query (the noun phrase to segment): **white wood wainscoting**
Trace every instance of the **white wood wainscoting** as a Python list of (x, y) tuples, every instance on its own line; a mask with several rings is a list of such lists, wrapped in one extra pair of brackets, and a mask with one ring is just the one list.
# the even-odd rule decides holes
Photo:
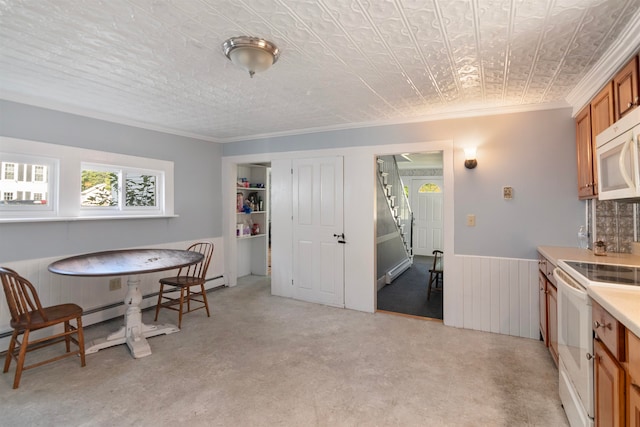
[[(34, 259), (3, 263), (0, 265), (13, 269), (26, 278), (34, 285), (43, 306), (48, 306), (65, 303), (75, 303), (82, 307), (85, 313), (82, 324), (86, 326), (124, 315), (126, 308), (123, 303), (127, 290), (127, 276), (121, 276), (121, 288), (113, 291), (109, 290), (109, 280), (115, 277), (73, 277), (57, 275), (48, 271), (48, 264), (67, 256), (59, 256), (48, 258)], [(175, 242), (158, 245), (149, 245), (144, 248), (185, 249), (197, 241), (211, 241), (214, 245), (214, 252), (207, 276), (210, 279), (205, 286), (208, 289), (226, 284), (224, 273), (224, 257), (223, 238), (205, 238), (192, 241)], [(170, 275), (171, 271), (166, 271), (140, 275), (140, 288), (143, 296), (156, 295), (159, 290), (159, 279)], [(10, 317), (4, 294), (2, 293), (0, 304), (0, 334), (6, 336), (0, 338), (0, 353), (8, 348), (10, 337), (5, 334), (11, 332)], [(142, 309), (153, 306), (157, 303), (157, 296), (144, 298), (140, 305)], [(45, 330), (40, 335), (49, 335), (53, 332)]]
[(456, 310), (453, 315), (447, 323), (464, 328), (535, 339), (539, 339), (538, 274), (537, 260), (459, 255), (454, 256), (453, 286), (447, 286), (445, 290), (445, 309)]

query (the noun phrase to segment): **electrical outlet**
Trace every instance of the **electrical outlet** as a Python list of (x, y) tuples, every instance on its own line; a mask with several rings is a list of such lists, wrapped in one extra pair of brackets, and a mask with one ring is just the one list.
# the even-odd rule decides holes
[(119, 278), (114, 278), (109, 280), (109, 290), (112, 291), (118, 290), (122, 288), (121, 279), (121, 278), (117, 277)]
[(468, 214), (467, 217), (467, 221), (466, 225), (472, 227), (474, 227), (476, 222), (476, 218), (474, 214)]

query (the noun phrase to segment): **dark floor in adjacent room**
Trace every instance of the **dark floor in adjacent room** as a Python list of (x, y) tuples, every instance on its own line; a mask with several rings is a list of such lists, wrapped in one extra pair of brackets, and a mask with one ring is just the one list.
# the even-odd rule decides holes
[(440, 291), (432, 291), (430, 300), (427, 302), (427, 285), (429, 277), (428, 270), (432, 267), (433, 257), (429, 256), (414, 256), (413, 265), (400, 276), (390, 284), (385, 286), (378, 291), (377, 296), (377, 309), (399, 313), (438, 319), (443, 319), (443, 293)]

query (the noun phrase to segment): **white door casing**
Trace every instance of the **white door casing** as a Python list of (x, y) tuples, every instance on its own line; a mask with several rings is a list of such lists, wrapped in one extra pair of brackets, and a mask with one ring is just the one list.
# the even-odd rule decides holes
[(344, 234), (343, 223), (343, 157), (331, 157), (296, 159), (292, 161), (293, 213), (293, 279), (294, 297), (301, 300), (321, 303), (334, 306), (344, 307), (344, 245), (336, 235)]
[(411, 180), (410, 202), (413, 210), (414, 220), (413, 251), (415, 255), (430, 256), (435, 249), (443, 250), (444, 230), (443, 224), (444, 206), (443, 192), (437, 193), (418, 193), (423, 184), (432, 183), (437, 185), (444, 191), (442, 178), (420, 178)]

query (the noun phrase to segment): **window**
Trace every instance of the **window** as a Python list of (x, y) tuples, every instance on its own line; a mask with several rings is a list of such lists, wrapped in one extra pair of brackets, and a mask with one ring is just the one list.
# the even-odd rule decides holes
[[(52, 194), (53, 188), (49, 175), (56, 171), (57, 160), (43, 157), (18, 154), (0, 153), (0, 159), (2, 171), (0, 178), (0, 192), (3, 196), (0, 202), (0, 212), (15, 212), (18, 216), (22, 212), (32, 212), (28, 215), (33, 215), (33, 212), (46, 212), (49, 216), (53, 210), (53, 206), (48, 203), (48, 195)], [(38, 200), (33, 196), (40, 194)]]
[(35, 165), (33, 166), (34, 172), (34, 181), (39, 182), (43, 182), (44, 180), (45, 174), (44, 169), (45, 171), (45, 167), (40, 165)]
[(148, 158), (5, 137), (0, 137), (0, 145), (4, 151), (0, 153), (0, 221), (18, 221), (61, 220), (126, 217), (173, 216), (173, 162)]
[(418, 193), (440, 193), (442, 192), (441, 187), (434, 183), (425, 183), (418, 189)]
[[(98, 208), (102, 210), (122, 211), (146, 210), (146, 211), (158, 209), (161, 196), (159, 190), (162, 184), (163, 176), (163, 171), (142, 170), (106, 165), (82, 163), (81, 176), (81, 208)], [(122, 187), (124, 181), (124, 192)]]
[(3, 179), (6, 180), (14, 180), (15, 178), (15, 164), (13, 163), (5, 163), (3, 162), (2, 166), (4, 171), (3, 175)]

